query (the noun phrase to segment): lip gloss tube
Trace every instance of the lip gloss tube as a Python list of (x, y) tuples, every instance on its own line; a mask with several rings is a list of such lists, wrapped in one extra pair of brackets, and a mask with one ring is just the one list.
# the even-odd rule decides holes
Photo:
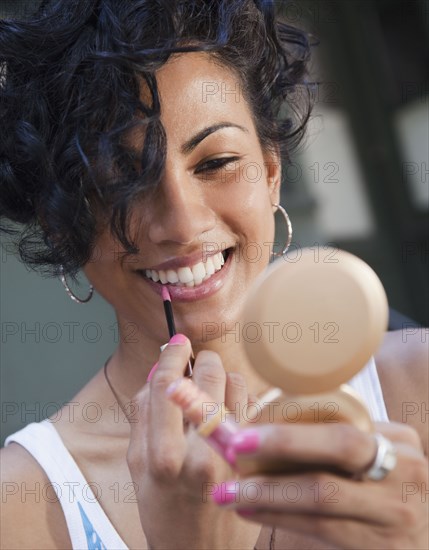
[(237, 433), (239, 429), (237, 425), (225, 416), (229, 412), (225, 409), (219, 409), (215, 412), (211, 413), (205, 413), (205, 404), (212, 404), (213, 400), (208, 394), (203, 391), (189, 378), (181, 378), (171, 383), (168, 387), (166, 391), (168, 397), (183, 410), (185, 418), (196, 427), (199, 435), (205, 438), (212, 448), (218, 452), (230, 465), (234, 466), (231, 456), (226, 452), (229, 446), (232, 436)]

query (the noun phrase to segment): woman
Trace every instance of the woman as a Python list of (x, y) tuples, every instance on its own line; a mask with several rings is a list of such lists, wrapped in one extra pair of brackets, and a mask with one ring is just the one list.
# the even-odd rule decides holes
[[(294, 106), (287, 93), (304, 84), (308, 45), (305, 34), (275, 21), (271, 3), (260, 1), (60, 0), (43, 3), (40, 13), (29, 22), (7, 21), (0, 22), (1, 62), (5, 68), (0, 116), (4, 135), (1, 153), (2, 217), (26, 225), (27, 231), (20, 240), (23, 259), (67, 276), (82, 267), (92, 286), (115, 308), (121, 336), (117, 351), (52, 423), (42, 422), (12, 436), (2, 453), (2, 476), (7, 498), (2, 508), (2, 544), (4, 548), (345, 548), (424, 548), (428, 539), (422, 489), (427, 480), (427, 462), (421, 449), (424, 426), (381, 423), (377, 429), (396, 445), (397, 466), (381, 481), (347, 479), (325, 473), (270, 478), (274, 483), (295, 482), (307, 496), (293, 505), (276, 493), (264, 493), (256, 507), (244, 493), (232, 501), (213, 488), (234, 477), (229, 465), (209, 449), (192, 428), (183, 429), (183, 414), (165, 396), (168, 385), (182, 375), (192, 349), (195, 356), (193, 381), (219, 403), (244, 406), (269, 386), (253, 372), (234, 339), (220, 337), (236, 322), (248, 288), (270, 260), (270, 249), (262, 244), (273, 241), (275, 205), (279, 203), (281, 163), (302, 135), (309, 112), (308, 104)], [(348, 472), (360, 474), (372, 465), (376, 449), (374, 439), (346, 426), (269, 426), (235, 440), (234, 451), (268, 454), (340, 464)], [(421, 379), (425, 354), (418, 345), (403, 346), (395, 335), (387, 339), (376, 359), (390, 418), (401, 421), (401, 401), (423, 402)], [(165, 321), (160, 293), (166, 283), (173, 299), (178, 333), (160, 355), (159, 346), (165, 343)], [(308, 498), (308, 486), (335, 483), (340, 492), (339, 504), (328, 506), (324, 499)], [(263, 253), (259, 262), (247, 261), (242, 252), (250, 242), (259, 244)], [(87, 404), (96, 403), (103, 412), (96, 423), (88, 421)], [(208, 338), (203, 329), (206, 322), (216, 323), (220, 330)], [(278, 117), (284, 98), (289, 108), (285, 120)], [(39, 499), (25, 496), (30, 487), (37, 488)], [(403, 497), (404, 482), (410, 484), (406, 502)], [(248, 175), (248, 166), (256, 168), (258, 177)]]

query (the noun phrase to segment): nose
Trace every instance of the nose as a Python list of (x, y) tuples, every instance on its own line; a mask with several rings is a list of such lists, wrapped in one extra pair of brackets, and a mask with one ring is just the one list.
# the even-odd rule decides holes
[(201, 181), (197, 180), (193, 181), (192, 177), (186, 170), (166, 166), (164, 176), (161, 181), (159, 189), (152, 201), (148, 233), (149, 240), (154, 244), (173, 243), (183, 245), (202, 242), (202, 236), (213, 229), (216, 223), (216, 218), (215, 214), (207, 202)]

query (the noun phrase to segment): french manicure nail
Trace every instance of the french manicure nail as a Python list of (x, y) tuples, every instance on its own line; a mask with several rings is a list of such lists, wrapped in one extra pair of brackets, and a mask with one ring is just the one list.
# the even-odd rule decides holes
[(168, 344), (171, 345), (182, 345), (186, 344), (187, 340), (188, 340), (187, 337), (182, 334), (175, 334), (170, 340)]
[(255, 430), (249, 429), (248, 430), (244, 430), (233, 435), (230, 443), (230, 447), (237, 453), (250, 453), (256, 451), (259, 447), (260, 443), (260, 439), (259, 432)]
[(150, 382), (151, 378), (152, 378), (154, 373), (158, 367), (159, 362), (156, 362), (151, 369), (148, 375), (146, 382)]
[(212, 495), (213, 500), (219, 505), (225, 505), (229, 504), (233, 502), (238, 502), (238, 496), (239, 486), (238, 482), (231, 481), (229, 482), (223, 482), (217, 486)]

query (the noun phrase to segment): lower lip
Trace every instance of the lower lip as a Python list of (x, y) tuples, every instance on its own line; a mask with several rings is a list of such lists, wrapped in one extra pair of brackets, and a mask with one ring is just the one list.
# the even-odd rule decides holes
[(157, 283), (141, 274), (138, 274), (155, 292), (161, 296), (162, 288), (167, 288), (173, 301), (192, 301), (206, 298), (214, 294), (223, 286), (232, 263), (233, 251), (230, 252), (221, 270), (212, 275), (210, 278), (199, 285), (195, 287), (178, 286), (174, 285)]

